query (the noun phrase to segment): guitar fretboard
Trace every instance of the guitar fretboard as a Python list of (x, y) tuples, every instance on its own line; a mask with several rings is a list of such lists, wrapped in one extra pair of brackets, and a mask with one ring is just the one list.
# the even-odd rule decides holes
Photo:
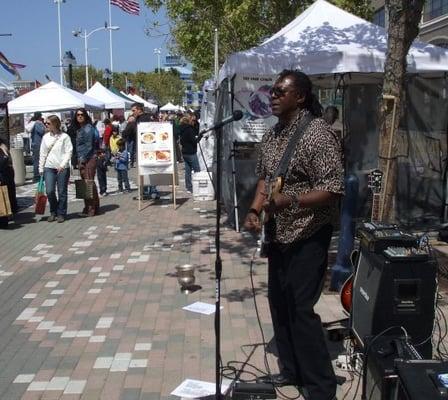
[(379, 222), (380, 212), (380, 198), (381, 194), (379, 193), (373, 193), (372, 206), (371, 221), (374, 222)]

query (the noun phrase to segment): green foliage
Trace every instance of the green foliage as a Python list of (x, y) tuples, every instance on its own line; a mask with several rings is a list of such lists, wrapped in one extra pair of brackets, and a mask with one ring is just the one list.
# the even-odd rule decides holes
[(372, 20), (374, 10), (372, 6), (370, 1), (366, 0), (329, 0), (334, 4), (343, 9), (349, 12), (367, 20)]
[[(181, 104), (184, 93), (186, 88), (184, 83), (180, 78), (178, 71), (173, 69), (166, 72), (162, 70), (159, 72), (149, 72), (138, 71), (134, 73), (113, 72), (113, 86), (124, 91), (126, 88), (126, 76), (128, 81), (139, 94), (143, 92), (151, 96), (162, 105), (170, 101), (176, 104)], [(85, 67), (73, 68), (73, 79), (74, 89), (84, 93), (86, 89), (85, 80)], [(106, 81), (103, 77), (103, 70), (89, 66), (89, 81), (94, 83), (99, 81), (106, 87)], [(66, 71), (66, 78), (68, 82), (68, 71)]]
[[(173, 50), (186, 58), (193, 64), (195, 81), (199, 84), (203, 83), (204, 78), (213, 76), (214, 54), (214, 29), (218, 28), (219, 38), (219, 61), (221, 65), (229, 54), (244, 50), (257, 45), (263, 40), (281, 29), (311, 4), (314, 0), (145, 0), (146, 5), (155, 12), (164, 5), (171, 23), (171, 33), (173, 41)], [(365, 18), (370, 18), (372, 14), (369, 0), (332, 0), (335, 4)]]

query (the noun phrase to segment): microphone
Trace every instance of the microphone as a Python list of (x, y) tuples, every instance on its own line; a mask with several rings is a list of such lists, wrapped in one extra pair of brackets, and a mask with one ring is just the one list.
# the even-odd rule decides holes
[(198, 143), (201, 140), (204, 134), (210, 131), (222, 128), (225, 125), (234, 121), (237, 121), (243, 118), (243, 112), (240, 110), (235, 110), (231, 115), (223, 119), (219, 122), (218, 123), (199, 132), (197, 139)]

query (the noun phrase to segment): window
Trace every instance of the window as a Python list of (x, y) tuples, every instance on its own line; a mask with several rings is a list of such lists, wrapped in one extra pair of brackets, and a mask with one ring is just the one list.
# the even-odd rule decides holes
[(445, 14), (448, 14), (448, 0), (428, 0), (425, 6), (423, 19), (425, 23), (426, 22), (441, 16)]
[(385, 8), (383, 7), (379, 9), (374, 13), (372, 21), (373, 23), (382, 27), (385, 27)]
[(448, 38), (438, 38), (440, 39), (436, 39), (430, 42), (430, 44), (436, 45), (443, 48), (448, 49)]

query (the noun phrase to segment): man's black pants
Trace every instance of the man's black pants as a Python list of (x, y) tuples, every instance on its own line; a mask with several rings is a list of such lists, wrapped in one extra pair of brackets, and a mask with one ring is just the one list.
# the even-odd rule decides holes
[(336, 380), (328, 350), (326, 345), (320, 318), (314, 311), (314, 307), (320, 296), (327, 264), (328, 250), (333, 228), (327, 224), (309, 238), (296, 243), (286, 250), (273, 246), (268, 255), (269, 265), (268, 295), (276, 342), (283, 374), (296, 381), (298, 386), (306, 387), (311, 400), (332, 400), (336, 393)]

